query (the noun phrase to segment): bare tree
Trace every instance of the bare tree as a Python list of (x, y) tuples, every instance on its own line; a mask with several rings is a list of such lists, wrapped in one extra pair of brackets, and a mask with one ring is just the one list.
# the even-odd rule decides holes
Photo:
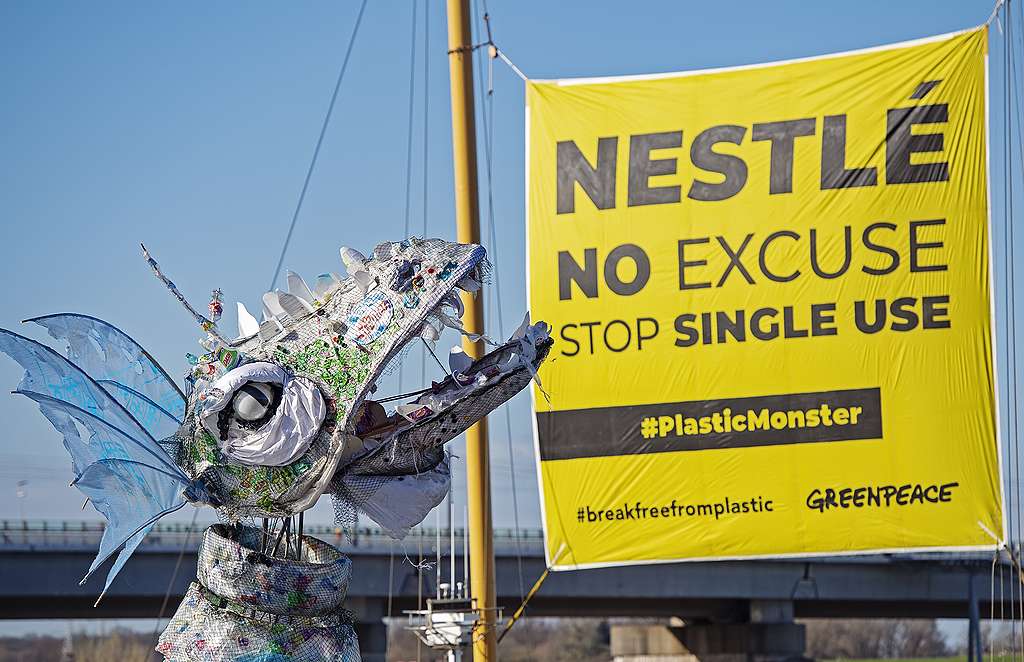
[[(985, 652), (997, 656), (1008, 656), (1021, 651), (1024, 635), (1024, 630), (1019, 626), (1012, 626), (1009, 622), (985, 622), (981, 624), (981, 642)], [(960, 652), (965, 653), (967, 649), (967, 639), (966, 634), (960, 643)]]
[[(90, 634), (78, 633), (73, 636), (71, 650), (74, 656), (75, 662), (108, 662), (126, 660), (136, 661), (149, 660), (154, 662), (163, 658), (152, 649), (151, 636), (147, 633), (140, 633), (127, 630), (117, 629), (107, 634)], [(62, 658), (63, 639), (50, 636), (29, 635), (22, 637), (8, 637), (0, 638), (0, 662), (61, 662)]]
[(852, 619), (816, 620), (807, 620), (807, 653), (809, 657), (820, 659), (869, 659), (939, 657), (950, 654), (950, 650), (935, 621), (930, 620)]

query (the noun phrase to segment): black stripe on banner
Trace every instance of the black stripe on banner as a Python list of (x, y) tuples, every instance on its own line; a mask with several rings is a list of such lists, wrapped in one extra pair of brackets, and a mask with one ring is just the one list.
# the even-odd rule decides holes
[(879, 439), (883, 436), (880, 388), (867, 388), (686, 402), (585, 409), (537, 413), (541, 460), (548, 460), (805, 443)]

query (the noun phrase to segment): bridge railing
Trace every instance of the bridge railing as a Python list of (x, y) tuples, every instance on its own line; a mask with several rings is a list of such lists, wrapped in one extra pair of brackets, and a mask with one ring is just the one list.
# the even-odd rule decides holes
[[(105, 529), (105, 522), (92, 520), (0, 520), (0, 550), (47, 550), (95, 549)], [(464, 541), (463, 529), (450, 530), (427, 527), (414, 527), (403, 541), (397, 542), (380, 529), (372, 527), (343, 528), (330, 525), (305, 525), (304, 533), (324, 540), (336, 546), (353, 551), (364, 548), (368, 550), (394, 549), (396, 554), (415, 551), (422, 547), (425, 553), (433, 554), (439, 536), (442, 551), (449, 549), (453, 532), (456, 555), (461, 554)], [(140, 549), (154, 551), (179, 550), (187, 543), (191, 546), (197, 545), (201, 533), (213, 522), (196, 522), (194, 528), (185, 522), (158, 522), (146, 537)], [(514, 554), (518, 551), (524, 554), (541, 555), (543, 550), (543, 533), (541, 529), (524, 528), (517, 531), (507, 528), (494, 528), (494, 538), (497, 554)]]
[[(0, 552), (18, 552), (29, 551), (52, 552), (70, 551), (95, 553), (105, 527), (105, 522), (93, 520), (15, 520), (0, 520)], [(425, 557), (434, 557), (439, 533), (441, 553), (445, 555), (452, 544), (450, 531), (428, 527), (414, 527), (402, 541), (395, 541), (379, 528), (361, 527), (349, 529), (323, 524), (304, 526), (304, 533), (322, 539), (349, 554), (389, 554), (414, 558), (421, 550)], [(159, 522), (143, 541), (139, 551), (159, 553), (193, 551), (197, 548), (201, 533), (215, 521), (196, 522), (193, 530), (187, 522)], [(993, 552), (922, 552), (879, 554), (815, 558), (815, 562), (839, 562), (847, 564), (871, 564), (895, 562), (924, 561), (952, 564), (992, 562)], [(519, 554), (529, 557), (543, 557), (543, 531), (536, 528), (521, 528), (518, 533), (508, 528), (496, 528), (494, 532), (495, 552), (497, 556), (513, 556)], [(464, 544), (463, 529), (454, 529), (454, 547), (456, 556), (461, 556)], [(1004, 551), (999, 558), (1004, 565), (1010, 566), (1010, 559)], [(1018, 556), (1022, 554), (1020, 548), (1016, 548)]]

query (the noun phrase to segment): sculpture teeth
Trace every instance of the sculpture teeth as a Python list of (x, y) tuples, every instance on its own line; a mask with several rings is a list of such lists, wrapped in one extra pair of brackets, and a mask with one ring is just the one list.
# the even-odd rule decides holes
[(372, 278), (368, 272), (364, 270), (351, 272), (351, 276), (354, 280), (361, 293), (366, 294), (372, 284)]
[(287, 275), (288, 293), (305, 301), (310, 304), (314, 304), (315, 298), (313, 293), (301, 276), (291, 271), (287, 271)]
[(410, 422), (414, 423), (418, 420), (415, 414), (423, 409), (425, 405), (417, 403), (412, 404), (406, 404), (398, 405), (395, 409), (396, 413), (397, 413)]
[(328, 292), (334, 287), (340, 283), (342, 279), (336, 274), (332, 272), (330, 273), (320, 274), (317, 278), (313, 292), (316, 299), (321, 301), (325, 300)]
[(350, 275), (357, 271), (365, 270), (366, 257), (359, 251), (348, 247), (342, 246), (339, 251), (341, 259)]
[(523, 338), (526, 334), (527, 329), (530, 327), (530, 315), (529, 311), (527, 311), (521, 324), (513, 333), (511, 337), (513, 339), (519, 339)]
[(447, 305), (457, 312), (457, 316), (460, 320), (464, 315), (465, 309), (460, 297), (454, 292), (449, 292), (446, 296), (442, 298), (440, 305), (443, 306)]
[(452, 374), (459, 373), (464, 373), (472, 365), (473, 361), (459, 346), (455, 346), (450, 350), (449, 357), (449, 367)]
[(294, 320), (300, 319), (313, 311), (312, 304), (299, 297), (289, 293), (278, 292), (278, 302), (287, 315)]
[(284, 324), (289, 324), (292, 320), (280, 303), (278, 291), (272, 291), (264, 294), (262, 298), (264, 306), (268, 314), (268, 320), (277, 320)]
[(283, 330), (283, 325), (276, 319), (272, 317), (262, 323), (259, 328), (259, 336), (262, 341), (266, 341), (276, 336), (279, 332)]
[(238, 328), (239, 338), (247, 338), (253, 336), (259, 332), (260, 325), (254, 316), (249, 313), (245, 306), (240, 301), (235, 304), (237, 308)]

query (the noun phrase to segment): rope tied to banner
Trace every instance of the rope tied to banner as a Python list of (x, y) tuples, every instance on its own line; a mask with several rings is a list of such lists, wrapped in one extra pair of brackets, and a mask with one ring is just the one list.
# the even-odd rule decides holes
[(997, 0), (993, 9), (985, 23), (986, 28), (995, 20), (1000, 31), (1002, 33), (1002, 28), (1000, 23), (998, 21), (998, 14), (1000, 10), (1005, 3), (1006, 0)]
[[(519, 78), (525, 82), (529, 80), (527, 76), (504, 54), (494, 41), (491, 30), (490, 17), (489, 13), (485, 12), (483, 18), (485, 24), (487, 35), (487, 40), (475, 44), (462, 46), (447, 51), (447, 55), (472, 53), (483, 47), (488, 47), (488, 55), (491, 60), (499, 59), (506, 63), (510, 68)], [(489, 88), (488, 95), (493, 91)]]
[(556, 553), (553, 557), (550, 564), (545, 569), (523, 600), (520, 605), (511, 617), (498, 637), (499, 644), (512, 628), (517, 621), (521, 618), (529, 602), (539, 590), (546, 579), (548, 577), (553, 566), (557, 564), (566, 549), (566, 543), (563, 542)]

